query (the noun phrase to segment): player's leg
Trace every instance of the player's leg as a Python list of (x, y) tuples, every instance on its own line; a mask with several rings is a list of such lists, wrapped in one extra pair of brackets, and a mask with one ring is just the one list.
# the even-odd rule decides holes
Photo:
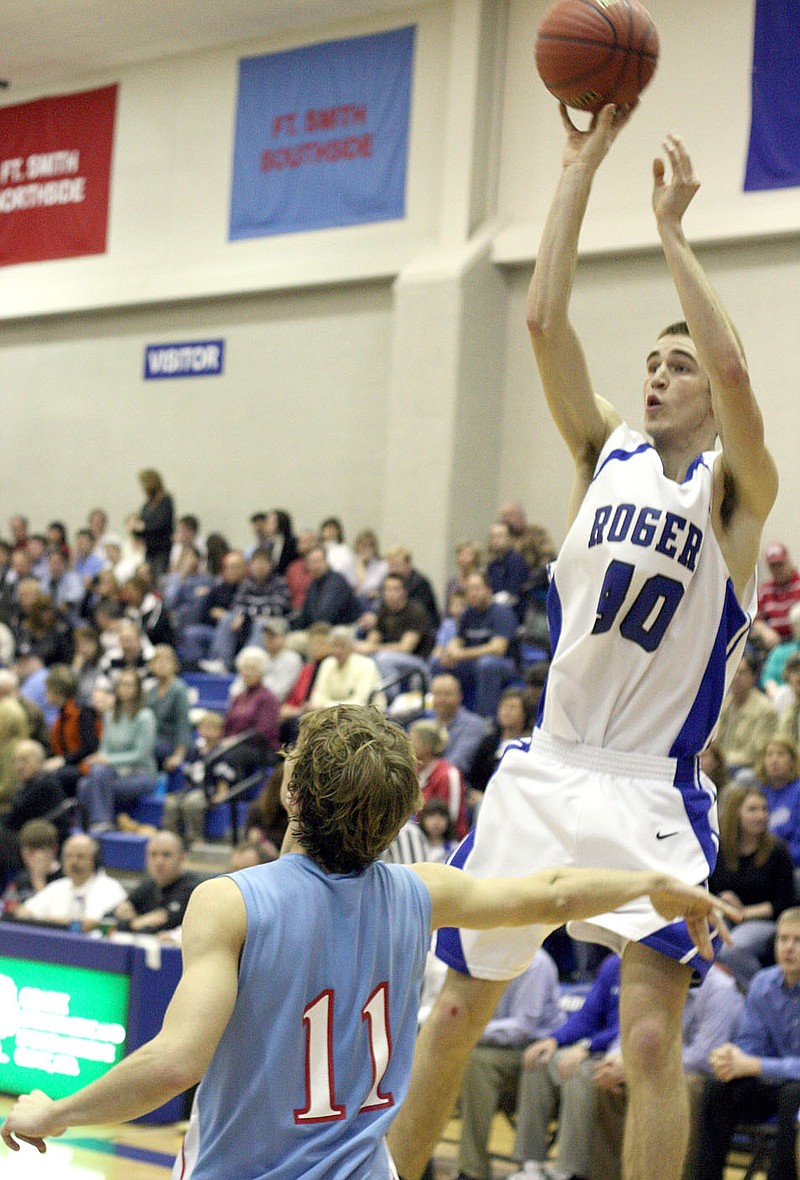
[(620, 1016), (623, 1053), (628, 1091), (628, 1105), (623, 1153), (623, 1175), (626, 1180), (680, 1180), (688, 1139), (688, 1103), (682, 1067), (682, 1015), (691, 975), (690, 968), (639, 943), (629, 943), (623, 956), (620, 997)]
[(439, 997), (419, 1036), (408, 1094), (388, 1136), (389, 1148), (402, 1180), (419, 1180), (453, 1110), (458, 1096), (467, 1059), (499, 1001), (508, 981), (482, 981), (449, 969)]

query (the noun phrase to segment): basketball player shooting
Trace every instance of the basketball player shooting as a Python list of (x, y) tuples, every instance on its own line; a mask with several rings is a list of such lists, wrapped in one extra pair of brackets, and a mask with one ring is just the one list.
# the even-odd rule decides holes
[(383, 1138), (404, 1096), (412, 1064), (422, 977), (432, 928), (456, 922), (479, 929), (490, 923), (557, 922), (571, 915), (585, 917), (647, 893), (666, 921), (684, 914), (704, 956), (712, 956), (707, 920), (713, 909), (732, 916), (725, 903), (664, 873), (574, 869), (539, 872), (519, 881), (476, 881), (445, 865), (396, 866), (374, 863), (420, 802), (415, 759), (407, 734), (372, 708), (341, 704), (304, 717), (297, 748), (287, 761), (283, 785), (290, 822), (281, 860), (200, 884), (191, 897), (183, 928), (183, 974), (159, 1034), (95, 1083), (56, 1102), (38, 1090), (19, 1099), (0, 1131), (10, 1150), (24, 1140), (44, 1152), (46, 1136), (61, 1134), (68, 1126), (122, 1121), (143, 1115), (200, 1080), (196, 1114), (173, 1173), (185, 1180), (233, 1178), (304, 1180), (388, 1180), (395, 1175)]
[[(665, 257), (686, 321), (664, 329), (647, 355), (644, 385), (644, 437), (626, 425), (611, 404), (596, 394), (569, 313), (580, 231), (595, 173), (633, 109), (606, 105), (585, 132), (577, 129), (560, 107), (567, 138), (556, 193), (547, 217), (527, 303), (528, 325), (547, 403), (575, 463), (567, 536), (553, 569), (548, 604), (554, 655), (531, 745), (517, 743), (507, 751), (486, 793), (475, 829), (451, 861), (478, 877), (520, 873), (537, 866), (669, 867), (685, 881), (700, 885), (714, 867), (718, 842), (715, 791), (698, 767), (697, 757), (711, 737), (726, 690), (743, 650), (756, 603), (755, 572), (762, 527), (775, 499), (778, 484), (739, 338), (683, 234), (682, 219), (699, 186), (681, 138), (670, 133), (653, 165), (653, 210)], [(625, 1180), (678, 1180), (687, 1143), (688, 1109), (681, 1065), (681, 1016), (692, 973), (705, 971), (681, 923), (665, 924), (645, 901), (571, 927), (571, 931), (622, 952), (621, 1031), (629, 1098), (623, 1164)], [(550, 929), (540, 926), (521, 931), (439, 931), (437, 952), (451, 967), (436, 1007), (420, 1036), (408, 1099), (389, 1136), (400, 1176), (417, 1180), (452, 1110), (467, 1057), (509, 980), (522, 971)]]

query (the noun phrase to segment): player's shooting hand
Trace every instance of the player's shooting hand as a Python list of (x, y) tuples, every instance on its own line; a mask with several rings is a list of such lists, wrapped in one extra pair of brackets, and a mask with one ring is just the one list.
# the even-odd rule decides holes
[(665, 161), (660, 157), (656, 157), (653, 162), (653, 174), (654, 182), (652, 202), (657, 221), (660, 225), (670, 223), (679, 224), (687, 208), (701, 185), (695, 175), (690, 157), (680, 136), (669, 132), (664, 141), (663, 147), (671, 166), (671, 178), (667, 183)]
[(13, 1106), (0, 1130), (0, 1136), (8, 1148), (13, 1151), (19, 1151), (22, 1141), (30, 1144), (43, 1154), (46, 1150), (45, 1137), (60, 1136), (67, 1128), (55, 1118), (56, 1103), (40, 1090), (34, 1090), (30, 1094), (21, 1096)]
[(567, 139), (562, 158), (562, 163), (565, 167), (572, 164), (582, 164), (594, 171), (604, 158), (621, 129), (626, 125), (638, 104), (638, 100), (629, 105), (620, 105), (608, 104), (593, 116), (589, 127), (585, 130), (580, 130), (572, 121), (565, 104), (560, 104), (560, 111), (562, 122), (567, 133)]

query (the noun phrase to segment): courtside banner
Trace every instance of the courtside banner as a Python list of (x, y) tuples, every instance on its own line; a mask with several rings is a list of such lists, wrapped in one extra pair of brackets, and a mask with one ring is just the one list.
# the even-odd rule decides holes
[(382, 33), (321, 44), (240, 60), (229, 239), (233, 240), (402, 218), (404, 214), (411, 83), (415, 29), (411, 26)]
[(800, 186), (800, 90), (797, 85), (800, 69), (800, 0), (757, 0), (756, 6), (752, 84), (752, 119), (744, 189), (759, 190)]
[(104, 253), (106, 248), (111, 163), (117, 89), (116, 86), (0, 108), (0, 265), (65, 258)]

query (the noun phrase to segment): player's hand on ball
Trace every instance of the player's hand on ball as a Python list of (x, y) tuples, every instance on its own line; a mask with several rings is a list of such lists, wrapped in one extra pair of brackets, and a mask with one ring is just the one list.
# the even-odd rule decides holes
[(691, 937), (703, 958), (713, 959), (712, 933), (708, 923), (710, 919), (714, 934), (719, 935), (727, 944), (731, 942), (726, 921), (737, 923), (741, 920), (741, 912), (731, 905), (702, 887), (688, 885), (673, 878), (665, 877), (661, 883), (649, 893), (651, 904), (667, 921), (673, 921), (681, 917), (685, 920)]
[(562, 122), (567, 133), (567, 142), (564, 150), (562, 163), (566, 166), (573, 163), (585, 164), (593, 170), (597, 168), (607, 153), (617, 135), (629, 120), (638, 105), (638, 100), (627, 106), (608, 104), (593, 116), (589, 127), (585, 130), (581, 130), (573, 123), (565, 104), (560, 103), (560, 111)]
[(45, 1137), (58, 1136), (64, 1133), (66, 1127), (55, 1119), (55, 1102), (40, 1090), (34, 1090), (30, 1094), (21, 1096), (12, 1108), (0, 1130), (0, 1136), (8, 1148), (13, 1151), (19, 1151), (21, 1142), (29, 1143), (41, 1153), (46, 1151)]

